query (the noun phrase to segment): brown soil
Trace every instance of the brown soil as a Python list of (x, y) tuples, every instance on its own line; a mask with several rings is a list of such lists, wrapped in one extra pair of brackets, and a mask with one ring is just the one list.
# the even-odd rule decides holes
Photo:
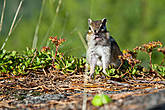
[[(135, 79), (131, 78), (123, 79), (101, 79), (99, 75), (93, 80), (87, 80), (86, 75), (83, 75), (83, 73), (75, 74), (69, 73), (71, 74), (63, 74), (58, 71), (51, 71), (47, 72), (46, 71), (42, 72), (31, 72), (27, 75), (21, 76), (15, 77), (17, 76), (11, 77), (0, 77), (0, 108), (5, 109), (40, 109), (45, 110), (49, 109), (66, 110), (77, 110), (82, 109), (83, 106), (87, 110), (99, 110), (97, 109), (104, 110), (159, 110), (163, 109), (165, 101), (165, 81), (163, 81), (159, 78), (153, 78), (152, 82), (150, 78), (139, 78)], [(91, 103), (93, 96), (99, 93), (103, 93), (107, 95), (112, 98), (112, 102), (103, 106), (99, 107), (94, 107)]]

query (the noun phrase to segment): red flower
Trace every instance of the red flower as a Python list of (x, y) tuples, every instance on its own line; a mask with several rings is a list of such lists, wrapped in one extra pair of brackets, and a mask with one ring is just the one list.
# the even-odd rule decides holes
[(57, 36), (53, 37), (49, 37), (49, 38), (56, 46), (56, 47), (63, 43), (65, 40), (66, 39), (60, 39), (62, 38), (58, 39), (57, 40)]
[(50, 47), (48, 47), (44, 46), (43, 48), (42, 46), (41, 52), (46, 51), (46, 53), (49, 49), (50, 51)]

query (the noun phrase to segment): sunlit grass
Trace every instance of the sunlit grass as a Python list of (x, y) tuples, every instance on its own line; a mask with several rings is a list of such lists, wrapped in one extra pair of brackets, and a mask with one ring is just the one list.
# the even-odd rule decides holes
[(13, 20), (9, 31), (8, 34), (8, 35), (5, 40), (1, 48), (1, 50), (4, 48), (11, 34), (15, 24), (16, 20), (17, 17), (23, 2), (23, 0), (21, 0), (18, 7)]
[(4, 15), (6, 4), (6, 0), (4, 0), (4, 2), (1, 15), (0, 26), (0, 33), (2, 31), (3, 21)]
[(35, 33), (33, 39), (33, 43), (32, 48), (36, 48), (37, 46), (38, 38), (38, 34), (41, 21), (42, 15), (43, 17), (43, 12), (45, 4), (45, 0), (42, 0), (42, 4), (41, 8), (38, 22), (35, 29)]

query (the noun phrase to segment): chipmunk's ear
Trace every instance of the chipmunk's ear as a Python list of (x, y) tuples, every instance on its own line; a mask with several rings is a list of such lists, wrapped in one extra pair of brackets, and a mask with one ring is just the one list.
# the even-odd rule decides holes
[(93, 22), (92, 21), (89, 17), (88, 21), (88, 25), (89, 25)]
[(104, 18), (102, 20), (102, 24), (106, 24), (107, 20), (108, 19)]

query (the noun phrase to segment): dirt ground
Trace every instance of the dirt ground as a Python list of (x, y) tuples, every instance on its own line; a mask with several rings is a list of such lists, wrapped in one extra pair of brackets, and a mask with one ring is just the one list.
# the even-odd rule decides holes
[[(83, 73), (75, 74), (72, 73), (68, 74), (63, 74), (58, 71), (40, 72), (36, 72), (32, 71), (27, 75), (22, 76), (4, 77), (0, 77), (0, 109), (6, 109), (4, 110), (11, 109), (23, 109), (27, 110), (31, 109), (54, 110), (80, 110), (84, 107), (87, 110), (165, 110), (165, 81), (163, 81), (159, 78), (150, 79), (148, 78), (124, 79), (101, 79), (99, 75), (93, 80), (87, 80), (87, 76)], [(103, 93), (107, 95), (112, 98), (112, 102), (100, 107), (96, 107), (91, 104), (91, 101), (95, 94), (100, 94), (98, 93)]]

